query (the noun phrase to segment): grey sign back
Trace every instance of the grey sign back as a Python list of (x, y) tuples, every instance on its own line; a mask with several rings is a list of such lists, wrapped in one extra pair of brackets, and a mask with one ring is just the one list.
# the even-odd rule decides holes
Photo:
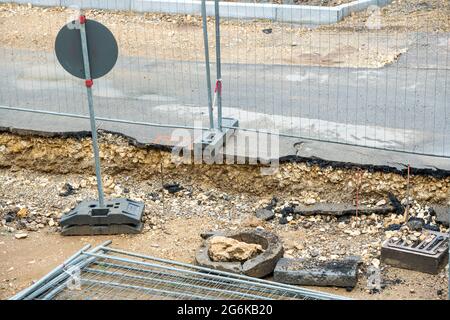
[[(110, 30), (99, 22), (92, 20), (86, 20), (86, 33), (87, 39), (91, 79), (97, 79), (107, 74), (114, 66), (118, 57), (118, 48), (116, 40)], [(66, 25), (60, 30), (56, 38), (55, 45), (55, 52), (59, 62), (65, 70), (74, 76), (85, 80), (85, 76), (82, 51), (80, 35), (80, 30), (75, 27), (75, 21)]]

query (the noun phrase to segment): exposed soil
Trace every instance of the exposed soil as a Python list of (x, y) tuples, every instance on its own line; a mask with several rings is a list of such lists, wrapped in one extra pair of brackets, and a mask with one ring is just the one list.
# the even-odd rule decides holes
[[(383, 287), (380, 293), (371, 293), (367, 287), (367, 266), (379, 264), (380, 245), (390, 232), (385, 232), (384, 227), (402, 218), (394, 213), (383, 216), (365, 216), (341, 218), (314, 216), (296, 218), (282, 225), (278, 220), (283, 207), (296, 203), (304, 204), (316, 201), (353, 203), (355, 195), (356, 170), (324, 168), (304, 163), (282, 163), (278, 175), (262, 176), (256, 166), (186, 165), (176, 167), (170, 163), (169, 154), (163, 151), (129, 145), (125, 139), (107, 134), (101, 137), (102, 166), (107, 197), (124, 196), (145, 202), (144, 231), (138, 235), (63, 237), (59, 235), (58, 219), (79, 201), (97, 197), (89, 139), (46, 138), (1, 134), (0, 142), (0, 298), (7, 298), (43, 275), (87, 243), (96, 244), (111, 238), (115, 246), (123, 249), (186, 262), (193, 262), (196, 250), (201, 242), (200, 234), (205, 231), (261, 227), (278, 235), (284, 243), (286, 257), (311, 258), (324, 262), (355, 255), (360, 255), (363, 261), (357, 287), (351, 292), (333, 288), (315, 288), (317, 289), (363, 299), (445, 299), (448, 279), (444, 268), (439, 275), (431, 275), (395, 268), (381, 264)], [(406, 177), (392, 173), (370, 172), (363, 170), (360, 197), (361, 203), (373, 205), (386, 197), (386, 191), (393, 191), (402, 201), (406, 190)], [(449, 203), (450, 178), (411, 176), (411, 194), (421, 206)], [(265, 222), (255, 217), (256, 209), (268, 205), (274, 195), (279, 199), (275, 209), (278, 218)], [(26, 208), (24, 217), (7, 222), (4, 215), (13, 207)], [(163, 188), (164, 184), (178, 182), (184, 188), (173, 193)], [(28, 234), (24, 239), (15, 239), (17, 232)], [(67, 182), (74, 188), (70, 193), (64, 193)], [(440, 231), (449, 232), (442, 225)]]
[[(175, 181), (185, 186), (198, 184), (205, 187), (263, 197), (265, 202), (269, 202), (275, 196), (285, 199), (292, 197), (292, 201), (304, 201), (313, 198), (317, 201), (336, 202), (353, 202), (357, 184), (360, 184), (359, 195), (369, 198), (386, 197), (387, 192), (392, 192), (400, 198), (406, 197), (407, 183), (406, 177), (399, 174), (376, 172), (365, 170), (360, 173), (349, 169), (334, 169), (330, 167), (323, 168), (302, 163), (282, 163), (276, 175), (261, 175), (261, 167), (252, 165), (203, 165), (175, 164), (171, 162), (171, 153), (145, 147), (140, 148), (132, 145), (125, 138), (108, 133), (102, 135), (100, 140), (101, 150), (100, 154), (107, 192), (114, 192), (113, 175), (126, 174), (141, 181), (158, 177), (167, 183)], [(34, 136), (20, 136), (3, 132), (0, 136), (0, 167), (9, 168), (15, 171), (31, 168), (42, 172), (60, 174), (94, 174), (92, 164), (91, 138), (49, 138)], [(411, 194), (416, 200), (445, 205), (448, 200), (450, 177), (443, 178), (418, 175), (411, 177)]]

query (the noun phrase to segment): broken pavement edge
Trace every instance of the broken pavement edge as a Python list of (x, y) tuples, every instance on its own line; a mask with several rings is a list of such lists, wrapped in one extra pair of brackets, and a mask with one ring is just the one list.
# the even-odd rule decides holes
[[(443, 178), (450, 177), (450, 159), (443, 157), (438, 157), (404, 153), (403, 152), (372, 149), (365, 147), (344, 145), (331, 142), (321, 142), (302, 139), (280, 137), (280, 151), (278, 161), (281, 163), (299, 163), (301, 162), (322, 167), (329, 167), (347, 169), (362, 169), (374, 172), (395, 173), (403, 175), (407, 175), (407, 165), (409, 164), (411, 168), (411, 174), (431, 176), (438, 178)], [(62, 132), (54, 131), (55, 132), (26, 129), (18, 129), (10, 127), (4, 127), (0, 126), (0, 133), (9, 133), (21, 136), (32, 136), (52, 138), (73, 138), (78, 139), (90, 137), (91, 133), (87, 130)], [(106, 130), (101, 130), (101, 132), (117, 135), (126, 138), (130, 144), (139, 148), (150, 148), (170, 152), (173, 146), (168, 144), (160, 143), (155, 143), (131, 136), (118, 131)], [(302, 148), (298, 148), (297, 145), (302, 145)], [(254, 160), (247, 157), (246, 160)], [(358, 162), (354, 161), (356, 159), (360, 160)], [(265, 159), (263, 163), (268, 162)], [(259, 159), (255, 159), (259, 163)]]

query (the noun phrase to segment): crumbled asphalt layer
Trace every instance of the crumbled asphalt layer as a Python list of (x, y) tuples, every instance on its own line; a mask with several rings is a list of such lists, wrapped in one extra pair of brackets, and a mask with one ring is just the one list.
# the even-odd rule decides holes
[(170, 193), (173, 194), (178, 192), (184, 189), (179, 183), (167, 183), (169, 184), (164, 184), (163, 187), (166, 190)]
[(397, 214), (403, 214), (405, 210), (404, 206), (402, 204), (392, 192), (388, 192), (388, 197), (391, 203), (394, 207), (395, 209)]
[(400, 224), (395, 224), (395, 223), (390, 225), (386, 228), (384, 229), (387, 231), (396, 231), (401, 229), (402, 225)]
[(268, 221), (274, 218), (275, 216), (275, 214), (273, 210), (265, 208), (261, 208), (263, 209), (258, 209), (255, 214), (257, 218), (262, 219), (260, 220)]
[(66, 183), (63, 187), (59, 194), (59, 196), (66, 197), (75, 193), (75, 189), (74, 188), (70, 183)]
[(440, 230), (439, 226), (430, 224), (426, 224), (423, 226), (423, 230), (424, 229), (432, 231), (436, 231), (439, 232)]

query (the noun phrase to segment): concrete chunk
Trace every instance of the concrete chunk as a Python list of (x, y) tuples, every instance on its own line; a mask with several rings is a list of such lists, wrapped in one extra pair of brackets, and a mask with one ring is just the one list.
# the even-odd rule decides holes
[[(352, 205), (348, 204), (338, 203), (340, 204), (324, 203), (320, 203), (308, 206), (304, 205), (299, 205), (294, 208), (294, 213), (306, 216), (315, 215), (345, 216), (346, 215), (355, 215), (357, 211), (356, 207)], [(391, 205), (382, 205), (384, 206), (374, 207), (360, 206), (358, 209), (358, 214), (370, 215), (371, 214), (387, 214), (395, 212), (395, 208)]]
[(293, 259), (283, 258), (278, 261), (274, 271), (274, 280), (278, 282), (297, 285), (318, 286), (330, 286), (352, 288), (356, 286), (358, 265), (360, 261), (360, 258), (351, 256), (341, 260), (334, 260), (323, 262), (311, 259)]

